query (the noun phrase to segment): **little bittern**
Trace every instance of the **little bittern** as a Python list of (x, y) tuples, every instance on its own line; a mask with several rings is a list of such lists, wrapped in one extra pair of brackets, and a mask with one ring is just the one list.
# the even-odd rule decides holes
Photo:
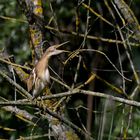
[(54, 45), (48, 48), (46, 51), (35, 66), (32, 71), (27, 81), (27, 86), (28, 92), (32, 90), (33, 95), (33, 99), (39, 96), (40, 94), (47, 85), (48, 87), (48, 85), (50, 81), (50, 75), (48, 65), (49, 60), (53, 55), (57, 55), (64, 52), (68, 52), (69, 51), (62, 50), (58, 50), (58, 46), (59, 47), (69, 42), (65, 42), (63, 43), (58, 45)]

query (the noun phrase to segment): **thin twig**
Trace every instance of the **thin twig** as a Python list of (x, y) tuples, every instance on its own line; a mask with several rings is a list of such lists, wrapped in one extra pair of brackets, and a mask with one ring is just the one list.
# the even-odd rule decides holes
[(96, 52), (103, 55), (113, 67), (118, 73), (118, 74), (126, 80), (129, 81), (133, 81), (127, 78), (123, 76), (125, 75), (122, 75), (122, 74), (118, 69), (108, 57), (105, 53), (98, 50), (92, 49), (80, 49), (82, 50), (78, 50), (77, 54), (76, 54), (77, 56), (78, 52), (84, 52), (88, 51), (92, 52)]
[(14, 63), (13, 63), (2, 58), (0, 58), (0, 61), (7, 64), (18, 67), (28, 70), (30, 70), (32, 69), (26, 66), (24, 66)]

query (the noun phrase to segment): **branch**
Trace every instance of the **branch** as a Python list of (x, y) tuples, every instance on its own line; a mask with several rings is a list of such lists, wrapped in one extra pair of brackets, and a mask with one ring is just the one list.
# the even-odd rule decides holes
[[(125, 104), (137, 107), (140, 107), (140, 102), (132, 100), (124, 99), (125, 98), (116, 97), (112, 95), (108, 95), (107, 93), (96, 92), (87, 90), (75, 89), (72, 90), (67, 92), (65, 92), (56, 94), (45, 96), (40, 99), (40, 98), (37, 100), (44, 100), (51, 99), (60, 98), (68, 96), (71, 96), (77, 94), (81, 94), (90, 95), (103, 98), (110, 99), (121, 103), (125, 103)], [(24, 101), (20, 101), (14, 102), (16, 101), (6, 102), (0, 102), (0, 105), (22, 105), (20, 106), (24, 105), (22, 106), (27, 105), (37, 105), (33, 102), (27, 103), (25, 99)], [(39, 106), (38, 104), (37, 106)]]
[(48, 99), (59, 98), (63, 97), (70, 96), (77, 94), (81, 94), (79, 93), (83, 94), (95, 96), (99, 97), (113, 100), (118, 102), (127, 104), (132, 106), (139, 107), (140, 107), (140, 102), (134, 101), (135, 100), (130, 100), (118, 97), (112, 96), (114, 95), (109, 95), (106, 93), (96, 92), (87, 90), (75, 89), (71, 90), (73, 91), (63, 92), (65, 93), (60, 93), (53, 95), (49, 95), (45, 97), (42, 98), (43, 100)]
[(32, 96), (29, 94), (31, 93), (29, 93), (23, 88), (18, 84), (14, 82), (11, 78), (7, 76), (4, 72), (0, 71), (0, 75), (7, 80), (10, 84), (14, 86), (23, 93), (24, 93), (24, 95), (30, 99), (32, 99)]
[(130, 29), (134, 32), (135, 38), (138, 42), (140, 39), (140, 29), (138, 21), (132, 10), (130, 8), (126, 3), (124, 0), (114, 0), (114, 2), (117, 7), (120, 11), (124, 18), (127, 22), (127, 24), (132, 28)]
[(8, 105), (13, 106), (33, 106), (33, 103), (31, 102), (27, 102), (27, 100), (22, 100), (24, 101), (20, 100), (16, 100), (18, 101), (2, 101), (0, 102), (0, 106), (10, 106)]
[[(62, 122), (67, 125), (71, 128), (72, 128), (76, 131), (80, 133), (80, 134), (84, 136), (87, 135), (89, 137), (90, 137), (89, 134), (88, 134), (80, 128), (78, 127), (74, 124), (65, 118), (60, 115), (59, 115), (56, 113), (51, 111), (46, 107), (42, 106), (44, 105), (37, 101), (37, 102), (32, 101), (34, 102), (29, 103), (25, 102), (27, 103), (23, 103), (16, 101), (18, 102), (12, 101), (10, 102), (0, 102), (0, 105), (7, 105), (6, 107), (2, 107), (3, 109), (7, 111), (13, 112), (17, 115), (16, 116), (25, 121), (29, 123), (33, 123), (32, 122), (36, 123), (38, 119), (38, 118), (33, 115), (29, 114), (27, 111), (23, 110), (21, 110), (17, 108), (10, 106), (9, 105), (17, 106), (20, 105), (20, 106), (23, 105), (30, 105), (35, 107), (35, 106), (39, 108), (39, 109), (44, 111), (45, 109), (46, 113), (47, 113), (55, 118), (56, 118), (61, 122)], [(46, 115), (41, 117), (43, 117), (43, 119), (46, 119)], [(39, 123), (39, 125), (40, 125), (45, 123)], [(47, 119), (48, 121), (48, 118)]]
[[(115, 43), (122, 44), (124, 43), (120, 40), (115, 40), (107, 38), (99, 37), (97, 36), (87, 35), (87, 39), (96, 40), (109, 43)], [(49, 26), (45, 26), (46, 29), (56, 32), (60, 32), (65, 35), (70, 35), (77, 36), (77, 33), (73, 31), (63, 30), (65, 29), (60, 29), (58, 30), (53, 27)], [(139, 47), (140, 45), (140, 44), (131, 42), (128, 43), (132, 46)], [(79, 37), (84, 38), (84, 34), (80, 33), (79, 32)]]
[(20, 108), (9, 106), (5, 106), (7, 107), (2, 107), (3, 110), (14, 113), (16, 116), (22, 120), (24, 120), (24, 121), (29, 123), (32, 124), (37, 123), (35, 122), (33, 123), (33, 120), (36, 120), (37, 122), (38, 118), (36, 116), (32, 115), (26, 111), (24, 110), (18, 109)]
[(140, 102), (130, 100), (118, 97), (112, 96), (113, 95), (108, 95), (104, 93), (89, 91), (83, 90), (79, 90), (79, 93), (89, 95), (100, 97), (113, 100), (119, 102), (127, 104), (132, 106), (139, 107), (140, 107)]
[(47, 113), (55, 118), (56, 118), (61, 122), (67, 125), (74, 130), (80, 133), (81, 135), (86, 136), (90, 139), (88, 140), (93, 140), (93, 139), (90, 135), (90, 134), (84, 131), (80, 128), (68, 120), (66, 119), (68, 118), (61, 117), (63, 116), (51, 111), (45, 106), (39, 102), (37, 101), (38, 102), (34, 102), (34, 106), (35, 104), (39, 109), (43, 110)]
[(6, 60), (7, 59), (1, 58), (0, 57), (0, 61), (7, 64), (17, 67), (28, 70), (30, 70), (32, 69), (26, 66), (24, 66), (14, 63), (11, 62)]
[(3, 110), (14, 113), (16, 117), (17, 117), (25, 122), (29, 123), (33, 125), (37, 125), (42, 128), (43, 126), (43, 129), (48, 130), (48, 126), (45, 124), (44, 123), (44, 117), (43, 119), (36, 117), (36, 116), (29, 113), (25, 110), (22, 110), (16, 107), (8, 106), (4, 107), (2, 107)]

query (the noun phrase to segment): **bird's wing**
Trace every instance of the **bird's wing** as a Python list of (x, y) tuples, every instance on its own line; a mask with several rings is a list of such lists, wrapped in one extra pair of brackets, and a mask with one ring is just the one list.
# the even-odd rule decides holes
[(27, 88), (28, 92), (31, 91), (35, 83), (36, 75), (34, 68), (33, 70), (29, 76), (29, 78), (27, 80)]
[(32, 91), (33, 83), (33, 76), (31, 74), (27, 80), (27, 87), (28, 93), (31, 89)]

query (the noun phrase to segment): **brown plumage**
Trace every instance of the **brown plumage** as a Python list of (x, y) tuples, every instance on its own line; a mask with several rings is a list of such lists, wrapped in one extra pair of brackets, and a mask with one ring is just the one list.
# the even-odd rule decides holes
[(43, 90), (46, 86), (47, 87), (50, 81), (50, 75), (48, 67), (48, 63), (50, 58), (51, 58), (51, 56), (60, 54), (60, 53), (64, 52), (68, 52), (69, 51), (62, 50), (58, 50), (57, 48), (69, 42), (64, 42), (64, 43), (57, 45), (52, 46), (48, 48), (41, 58), (33, 69), (27, 81), (27, 86), (28, 92), (32, 90), (33, 90), (32, 95), (33, 93), (33, 99), (39, 96), (39, 95)]

